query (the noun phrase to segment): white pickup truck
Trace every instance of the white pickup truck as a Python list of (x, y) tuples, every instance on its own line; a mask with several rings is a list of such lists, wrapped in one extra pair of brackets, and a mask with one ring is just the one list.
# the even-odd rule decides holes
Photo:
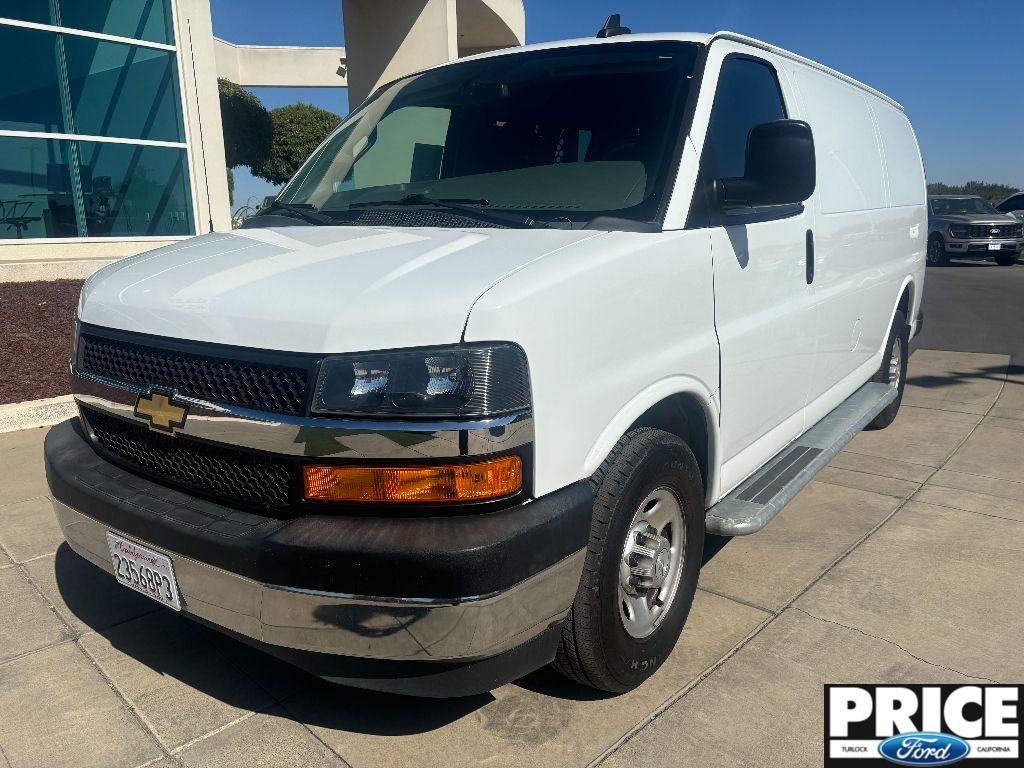
[(546, 44), (474, 56), (379, 87), (318, 149), (270, 207), (235, 232), (209, 234), (118, 262), (95, 273), (82, 290), (71, 368), (81, 418), (53, 427), (44, 448), (56, 513), (71, 548), (136, 591), (333, 681), (419, 695), (459, 695), (487, 690), (550, 663), (579, 682), (615, 693), (633, 688), (656, 671), (678, 639), (697, 587), (705, 536), (755, 533), (860, 429), (892, 423), (901, 402), (910, 337), (920, 325), (927, 231), (925, 182), (914, 132), (898, 103), (843, 75), (773, 46), (731, 33), (631, 35), (612, 22), (597, 39)]

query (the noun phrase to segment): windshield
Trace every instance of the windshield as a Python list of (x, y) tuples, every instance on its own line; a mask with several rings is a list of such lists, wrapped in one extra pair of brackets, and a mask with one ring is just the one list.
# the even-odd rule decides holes
[(344, 121), (295, 176), (277, 199), (282, 203), (330, 215), (340, 222), (367, 209), (415, 205), (428, 210), (442, 202), (457, 206), (461, 216), (476, 210), (531, 217), (538, 222), (584, 223), (600, 215), (652, 222), (662, 202), (699, 45), (675, 42), (640, 42), (583, 46), (517, 53), (458, 63), (405, 78), (381, 89)]
[(937, 215), (958, 214), (997, 214), (998, 212), (990, 203), (982, 198), (974, 197), (970, 198), (955, 198), (949, 199), (938, 198), (931, 201), (933, 213)]

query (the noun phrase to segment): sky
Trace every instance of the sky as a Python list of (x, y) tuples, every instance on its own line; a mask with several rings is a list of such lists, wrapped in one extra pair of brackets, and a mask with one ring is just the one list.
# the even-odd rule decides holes
[[(732, 30), (776, 44), (827, 65), (875, 87), (903, 104), (917, 134), (929, 180), (957, 184), (976, 179), (1024, 187), (1024, 88), (1020, 77), (1024, 61), (1020, 40), (1024, 30), (1024, 0), (612, 0), (525, 0), (527, 43), (595, 35), (609, 13), (622, 13), (622, 23), (637, 32)], [(212, 0), (214, 34), (238, 44), (344, 45), (344, 34), (340, 0), (251, 0)], [(268, 108), (303, 100), (343, 115), (348, 107), (344, 89), (259, 89), (253, 89)], [(236, 168), (236, 206), (249, 197), (273, 193), (273, 187)]]

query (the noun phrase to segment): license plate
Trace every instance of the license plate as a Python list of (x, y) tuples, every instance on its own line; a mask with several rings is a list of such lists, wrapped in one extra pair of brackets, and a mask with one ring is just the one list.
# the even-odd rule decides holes
[(997, 251), (1001, 250), (1001, 244), (999, 243), (989, 243), (987, 248), (991, 251)]
[(180, 611), (181, 607), (177, 585), (171, 562), (168, 557), (141, 546), (112, 533), (108, 532), (107, 539), (116, 578), (120, 583), (143, 594), (176, 611)]

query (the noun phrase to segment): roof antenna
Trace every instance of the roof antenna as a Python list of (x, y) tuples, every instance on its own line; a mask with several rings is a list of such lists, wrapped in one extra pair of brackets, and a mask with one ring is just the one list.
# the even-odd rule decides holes
[(621, 26), (620, 14), (616, 13), (608, 17), (603, 27), (597, 33), (597, 38), (607, 38), (631, 33), (631, 29), (627, 27)]

